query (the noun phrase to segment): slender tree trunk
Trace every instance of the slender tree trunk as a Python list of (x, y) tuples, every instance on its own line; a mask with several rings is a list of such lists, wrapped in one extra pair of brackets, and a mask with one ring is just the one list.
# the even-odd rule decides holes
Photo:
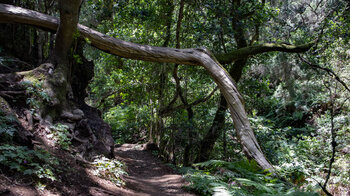
[(185, 166), (190, 166), (191, 164), (191, 159), (190, 161), (191, 155), (191, 150), (193, 146), (193, 118), (194, 114), (192, 108), (188, 108), (190, 109), (187, 109), (188, 121), (189, 124), (187, 128), (186, 127), (188, 134), (188, 143), (185, 147), (184, 151), (183, 164)]
[[(200, 144), (200, 152), (196, 160), (199, 162), (207, 161), (210, 157), (210, 155), (214, 147), (215, 143), (219, 137), (222, 133), (225, 123), (225, 115), (227, 108), (227, 104), (225, 98), (221, 94), (220, 99), (219, 106), (215, 115), (212, 125), (205, 136)], [(235, 13), (238, 9), (240, 5), (240, 0), (233, 0), (232, 3), (231, 17), (232, 19), (232, 26), (234, 33), (234, 37), (237, 44), (238, 49), (247, 47), (247, 42), (244, 36), (244, 30), (240, 22), (239, 16)], [(244, 68), (247, 62), (247, 58), (243, 57), (242, 59), (238, 59), (234, 64), (234, 65), (229, 72), (235, 81), (237, 83), (241, 77)]]
[(224, 160), (227, 161), (227, 142), (226, 135), (226, 131), (223, 131), (223, 137), (222, 135), (223, 139), (223, 155), (224, 153), (223, 157), (224, 155)]
[(54, 53), (56, 60), (59, 61), (67, 59), (67, 55), (73, 41), (73, 36), (76, 31), (79, 18), (80, 4), (81, 6), (82, 0), (59, 0), (60, 20), (60, 22), (56, 36), (56, 40), (55, 44)]
[[(190, 155), (193, 144), (193, 121), (194, 113), (192, 107), (188, 105), (187, 99), (182, 90), (180, 82), (180, 78), (177, 75), (177, 73), (178, 65), (175, 65), (174, 75), (173, 75), (176, 82), (177, 89), (178, 95), (180, 99), (186, 108), (188, 119), (188, 127), (186, 128), (188, 135), (188, 144), (186, 144), (184, 151), (183, 161), (183, 165), (188, 167), (191, 163), (190, 159)], [(181, 37), (180, 37), (182, 21), (184, 16), (184, 12), (185, 0), (181, 0), (180, 2), (178, 18), (176, 28), (176, 48), (180, 49), (181, 45)]]
[(296, 97), (296, 93), (294, 87), (294, 78), (293, 73), (292, 66), (289, 61), (288, 63), (288, 58), (285, 54), (281, 53), (278, 57), (279, 57), (280, 63), (282, 67), (282, 71), (283, 79), (285, 83), (285, 86), (289, 94), (286, 98), (286, 100), (291, 101)]
[(223, 129), (225, 122), (225, 116), (227, 108), (227, 103), (223, 95), (221, 95), (219, 105), (217, 110), (212, 124), (210, 128), (200, 143), (200, 151), (197, 158), (196, 162), (203, 162), (209, 160), (211, 152), (214, 147), (216, 141), (219, 137), (221, 132)]
[[(166, 149), (166, 143), (164, 146), (161, 142), (161, 138), (163, 138), (164, 132), (164, 125), (162, 117), (160, 114), (160, 110), (164, 107), (164, 101), (165, 103), (164, 94), (165, 94), (164, 90), (167, 89), (166, 87), (168, 79), (168, 70), (166, 69), (167, 65), (168, 64), (164, 63), (159, 67), (159, 77), (158, 96), (159, 106), (158, 106), (155, 118), (155, 122), (156, 124), (154, 132), (156, 140), (156, 144), (165, 157), (169, 158), (169, 153)], [(164, 41), (162, 47), (168, 47), (170, 43), (171, 39), (171, 33), (172, 19), (174, 8), (173, 2), (171, 1), (167, 1), (165, 7), (167, 11), (166, 12), (166, 20), (165, 24), (166, 28), (166, 36), (164, 37)]]

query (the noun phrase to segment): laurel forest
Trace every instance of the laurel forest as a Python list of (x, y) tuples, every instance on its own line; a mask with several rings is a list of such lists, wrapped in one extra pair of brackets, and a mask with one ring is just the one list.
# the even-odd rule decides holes
[(23, 1), (3, 0), (0, 4), (0, 110), (0, 194), (21, 195), (276, 195), (348, 195), (350, 186), (350, 103), (350, 46), (350, 5), (348, 1), (300, 0), (293, 1), (271, 0), (117, 0), (27, 0)]

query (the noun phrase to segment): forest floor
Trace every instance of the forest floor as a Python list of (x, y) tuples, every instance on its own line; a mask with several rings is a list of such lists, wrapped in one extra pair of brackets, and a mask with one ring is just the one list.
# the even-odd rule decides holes
[(151, 151), (143, 150), (143, 145), (131, 144), (124, 144), (115, 149), (116, 159), (124, 162), (127, 167), (127, 173), (129, 174), (122, 177), (125, 182), (125, 187), (120, 187), (109, 181), (99, 177), (93, 174), (93, 167), (85, 165), (75, 158), (67, 153), (50, 151), (67, 165), (60, 165), (71, 172), (65, 172), (56, 178), (60, 179), (47, 184), (45, 186), (40, 186), (31, 178), (22, 175), (17, 172), (14, 172), (0, 168), (0, 196), (11, 195), (17, 196), (21, 195), (26, 196), (33, 196), (37, 195), (41, 196), (60, 195), (87, 195), (100, 196), (115, 195), (158, 196), (182, 195), (186, 196), (195, 195), (187, 192), (182, 188), (185, 184), (184, 178), (151, 154)]
[(150, 195), (154, 196), (179, 195), (189, 196), (194, 194), (186, 193), (182, 187), (184, 186), (184, 180), (181, 175), (177, 174), (174, 170), (166, 165), (158, 159), (153, 156), (150, 151), (145, 151), (141, 145), (129, 144), (123, 144), (122, 146), (116, 149), (116, 153), (117, 157), (120, 157), (123, 162), (125, 162), (128, 168), (128, 174), (130, 175), (124, 177), (126, 184), (126, 188), (132, 191), (136, 195)]

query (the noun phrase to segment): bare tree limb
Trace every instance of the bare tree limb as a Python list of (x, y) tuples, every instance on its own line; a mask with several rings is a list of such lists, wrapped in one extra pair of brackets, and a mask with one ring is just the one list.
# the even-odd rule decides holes
[(218, 87), (217, 87), (213, 89), (207, 96), (197, 100), (191, 103), (186, 105), (186, 104), (173, 107), (169, 107), (169, 106), (160, 111), (160, 113), (162, 116), (166, 116), (175, 111), (181, 109), (187, 109), (187, 108), (195, 106), (201, 103), (203, 103), (210, 99), (215, 93), (218, 89)]
[(326, 73), (332, 77), (334, 77), (337, 81), (343, 85), (346, 90), (350, 92), (350, 88), (347, 86), (345, 82), (341, 80), (339, 76), (332, 70), (328, 68), (321, 67), (321, 66), (310, 62), (305, 59), (300, 55), (298, 55), (298, 56), (302, 62), (303, 62), (313, 68), (319, 69), (328, 72)]
[(324, 184), (322, 185), (319, 183), (322, 187), (322, 189), (328, 196), (332, 196), (332, 194), (328, 192), (327, 188), (327, 184), (330, 178), (332, 169), (332, 166), (335, 160), (336, 146), (337, 146), (336, 139), (336, 132), (334, 124), (334, 116), (335, 118), (334, 110), (334, 106), (335, 98), (333, 95), (332, 91), (331, 86), (326, 86), (329, 92), (330, 101), (331, 105), (330, 111), (331, 123), (331, 139), (332, 153), (331, 158), (329, 162), (329, 165), (327, 175)]

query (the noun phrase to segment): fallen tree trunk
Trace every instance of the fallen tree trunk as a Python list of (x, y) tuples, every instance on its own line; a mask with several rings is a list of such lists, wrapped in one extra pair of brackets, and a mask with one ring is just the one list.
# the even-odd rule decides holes
[[(78, 30), (83, 38), (88, 39), (91, 44), (97, 48), (112, 54), (120, 56), (125, 58), (157, 62), (182, 64), (189, 65), (198, 65), (204, 67), (215, 81), (226, 99), (237, 133), (239, 139), (247, 156), (256, 160), (259, 165), (264, 169), (273, 169), (272, 165), (266, 159), (258, 143), (251, 127), (246, 113), (244, 107), (243, 100), (237, 89), (234, 81), (224, 68), (220, 64), (215, 57), (210, 51), (204, 48), (190, 49), (178, 49), (141, 45), (113, 38), (82, 25), (78, 25)], [(0, 22), (5, 23), (13, 22), (34, 25), (43, 28), (55, 31), (58, 26), (58, 20), (53, 17), (33, 11), (5, 4), (0, 4)]]

